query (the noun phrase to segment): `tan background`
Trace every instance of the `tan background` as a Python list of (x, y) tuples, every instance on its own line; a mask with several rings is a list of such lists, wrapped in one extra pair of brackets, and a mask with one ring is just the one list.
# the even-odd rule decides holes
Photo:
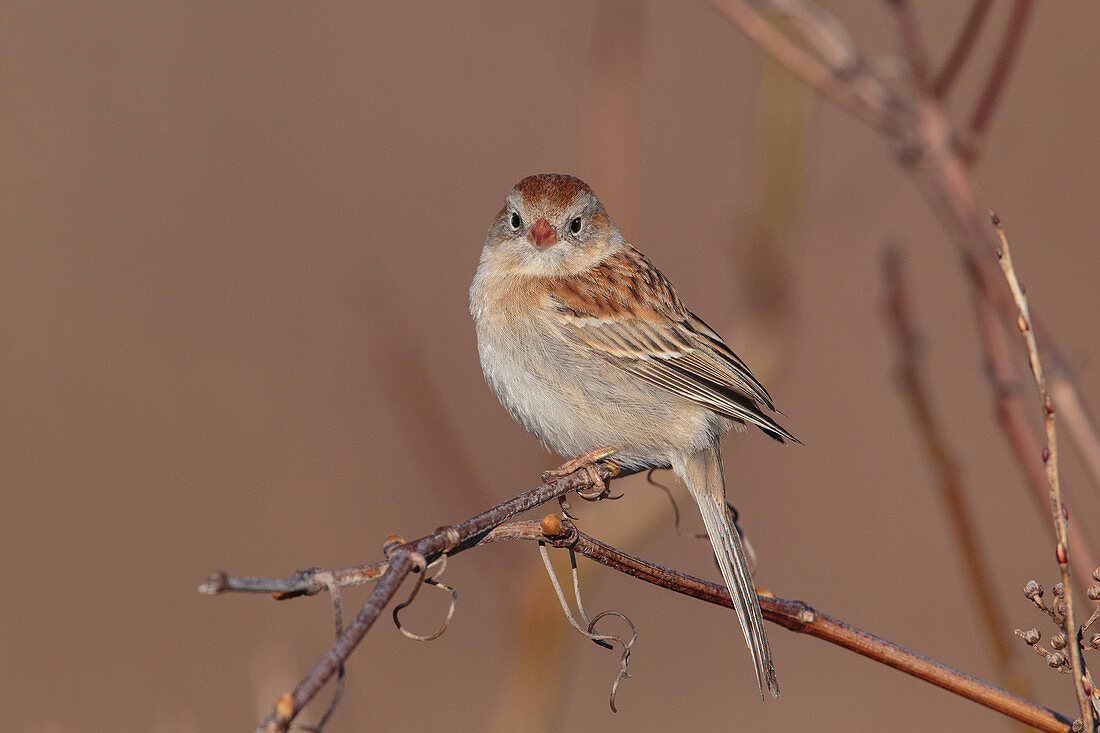
[[(486, 228), (510, 185), (529, 172), (570, 171), (591, 182), (626, 235), (657, 262), (688, 302), (760, 370), (804, 447), (780, 447), (757, 433), (726, 447), (729, 488), (761, 557), (758, 582), (984, 678), (993, 675), (932, 479), (893, 381), (893, 346), (880, 317), (880, 250), (887, 239), (905, 243), (939, 411), (963, 465), (996, 585), (1015, 626), (1039, 623), (1018, 590), (1034, 575), (1050, 586), (1055, 574), (1047, 520), (1034, 510), (995, 423), (963, 281), (948, 242), (881, 139), (823, 103), (813, 110), (806, 157), (789, 311), (779, 353), (753, 348), (742, 263), (755, 182), (761, 54), (703, 4), (486, 3), (4, 3), (0, 8), (0, 455), (4, 512), (0, 652), (5, 728), (21, 731), (244, 730), (326, 650), (332, 625), (327, 601), (199, 596), (195, 586), (213, 568), (276, 577), (308, 565), (342, 566), (375, 559), (387, 533), (416, 536), (518, 492), (555, 462), (500, 409), (481, 379), (465, 298)], [(552, 605), (539, 622), (563, 661), (564, 684), (544, 684), (542, 699), (502, 699), (515, 681), (517, 599), (545, 586), (532, 545), (480, 549), (453, 561), (447, 575), (462, 593), (453, 627), (435, 644), (415, 644), (382, 622), (351, 659), (345, 700), (330, 730), (484, 729), (509, 711), (562, 730), (804, 729), (1008, 729), (1002, 717), (827, 644), (769, 626), (784, 698), (761, 705), (737, 625), (731, 614), (583, 565), (589, 608), (626, 611), (641, 631), (615, 716), (606, 707), (617, 659), (570, 633)], [(976, 175), (983, 201), (1005, 217), (1032, 300), (1079, 369), (1083, 392), (1100, 401), (1096, 361), (1096, 223), (1097, 10), (1090, 1), (1041, 4)], [(705, 543), (676, 536), (662, 497), (640, 483), (622, 483), (629, 498), (579, 510), (606, 537), (638, 512), (657, 517), (625, 549), (715, 578)], [(833, 5), (863, 47), (882, 55), (893, 47), (882, 5), (839, 1)], [(919, 6), (934, 57), (941, 60), (964, 13), (963, 4), (936, 2)], [(1070, 687), (1031, 655), (1023, 657), (1040, 701), (1072, 711)], [(1067, 449), (1066, 479), (1077, 525), (1096, 517), (1097, 497)], [(1007, 8), (1001, 6), (954, 101), (972, 98)], [(446, 605), (428, 595), (408, 619), (427, 630)], [(608, 66), (607, 43), (628, 49)]]

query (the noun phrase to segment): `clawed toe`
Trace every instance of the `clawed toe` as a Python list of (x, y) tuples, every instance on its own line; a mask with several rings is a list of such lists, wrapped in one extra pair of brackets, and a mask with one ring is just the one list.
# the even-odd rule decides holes
[[(605, 480), (601, 475), (597, 461), (604, 461), (603, 465), (612, 469), (613, 476), (619, 472), (619, 466), (612, 461), (604, 460), (609, 456), (622, 449), (618, 446), (610, 446), (589, 451), (568, 461), (558, 468), (544, 472), (541, 478), (545, 482), (564, 477), (580, 469), (584, 470), (591, 486), (577, 491), (578, 496), (589, 501), (596, 501), (604, 499), (617, 499), (621, 496), (610, 496), (609, 480)], [(563, 511), (567, 511), (568, 504), (563, 504)]]
[(584, 466), (585, 471), (592, 486), (585, 489), (580, 489), (576, 491), (577, 495), (586, 500), (591, 501), (596, 501), (605, 497), (610, 493), (608, 483), (604, 481), (595, 465), (590, 463)]

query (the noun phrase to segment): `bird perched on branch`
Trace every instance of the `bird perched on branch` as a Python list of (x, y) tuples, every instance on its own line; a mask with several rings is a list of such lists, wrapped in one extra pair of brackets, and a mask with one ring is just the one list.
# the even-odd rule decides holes
[(727, 509), (719, 442), (730, 430), (753, 425), (780, 442), (796, 439), (763, 410), (775, 411), (769, 393), (715, 331), (686, 308), (667, 279), (621, 235), (595, 194), (583, 181), (567, 175), (547, 174), (525, 177), (510, 192), (488, 233), (470, 292), (470, 307), (476, 326), (480, 359), (489, 386), (513, 417), (549, 447), (570, 460), (554, 473), (560, 476), (609, 456), (620, 466), (634, 468), (672, 467), (697, 503), (752, 656), (760, 689), (778, 697), (778, 687), (756, 591), (741, 540)]

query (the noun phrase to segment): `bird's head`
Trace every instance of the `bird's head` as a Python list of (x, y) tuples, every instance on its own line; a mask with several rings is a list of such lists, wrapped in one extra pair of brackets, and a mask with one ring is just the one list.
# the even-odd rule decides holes
[(507, 274), (538, 276), (563, 276), (578, 273), (595, 265), (622, 244), (622, 237), (590, 187), (575, 177), (558, 174), (540, 174), (524, 178), (508, 193), (504, 205), (489, 230), (482, 256), (483, 262)]

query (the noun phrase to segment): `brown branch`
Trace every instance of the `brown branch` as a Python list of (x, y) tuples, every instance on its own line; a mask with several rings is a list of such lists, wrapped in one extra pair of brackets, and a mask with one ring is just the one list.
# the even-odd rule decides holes
[[(1071, 721), (1059, 714), (978, 679), (868, 633), (825, 614), (802, 602), (761, 595), (759, 599), (765, 618), (792, 631), (815, 636), (958, 694), (1011, 717), (1047, 731), (1067, 731)], [(730, 596), (724, 587), (640, 559), (606, 545), (565, 525), (562, 534), (550, 537), (559, 546), (567, 547), (606, 566), (658, 586), (711, 603), (732, 608)], [(536, 532), (546, 538), (550, 523), (545, 520), (536, 528), (534, 521), (519, 532), (526, 539), (542, 539), (530, 535)]]
[(988, 12), (992, 6), (992, 0), (975, 0), (972, 6), (961, 31), (943, 67), (933, 83), (932, 90), (934, 96), (941, 99), (946, 96), (970, 54), (982, 27), (988, 16)]
[(997, 256), (1019, 311), (1019, 329), (1027, 346), (1032, 373), (1039, 392), (1040, 400), (1045, 418), (1046, 445), (1042, 454), (1049, 491), (1050, 503), (1057, 542), (1056, 555), (1064, 590), (1064, 626), (1075, 690), (1086, 731), (1095, 729), (1090, 686), (1086, 678), (1082, 655), (1080, 634), (1076, 620), (1068, 551), (1068, 516), (1062, 501), (1059, 475), (1055, 417), (1056, 406), (1048, 391), (1045, 375), (1032, 328), (1028, 300), (1021, 287), (1014, 269), (1009, 245), (1000, 219), (995, 214), (992, 218), (1001, 246)]
[(920, 336), (913, 324), (909, 308), (909, 299), (901, 255), (895, 247), (886, 249), (883, 263), (885, 284), (885, 312), (898, 348), (898, 376), (900, 385), (927, 455), (937, 472), (941, 498), (947, 510), (970, 587), (976, 599), (987, 642), (992, 650), (1001, 679), (1009, 689), (1022, 695), (1027, 694), (1027, 685), (1018, 668), (1018, 660), (1003, 631), (1009, 626), (991, 583), (988, 563), (978, 541), (971, 510), (967, 502), (958, 466), (932, 408), (929, 392), (920, 364)]
[[(389, 562), (362, 610), (335, 646), (293, 692), (281, 697), (274, 711), (259, 725), (259, 731), (286, 731), (296, 714), (308, 703), (351, 652), (409, 573), (429, 562), (429, 555), (453, 554), (478, 546), (505, 540), (532, 540), (570, 549), (608, 567), (644, 581), (710, 603), (733, 608), (726, 588), (646, 561), (609, 546), (581, 532), (557, 515), (550, 514), (541, 521), (507, 521), (486, 529), (485, 524), (503, 516), (511, 516), (515, 507), (545, 501), (587, 484), (583, 471), (526, 493), (458, 525), (446, 527), (414, 542), (404, 543), (393, 537), (385, 549)], [(765, 618), (792, 631), (812, 635), (892, 667), (1045, 731), (1069, 731), (1070, 721), (1060, 714), (847, 624), (800, 602), (763, 595), (759, 598)], [(255, 591), (262, 582), (251, 579), (245, 582), (219, 575), (216, 589), (203, 584), (204, 592)], [(374, 573), (381, 563), (374, 563), (346, 572), (333, 572), (336, 584), (358, 584), (364, 575)], [(266, 581), (271, 588), (313, 587), (307, 571), (288, 579)]]
[(849, 113), (894, 138), (902, 136), (904, 127), (896, 102), (881, 83), (864, 69), (862, 64), (857, 64), (852, 68), (834, 68), (797, 45), (775, 28), (758, 12), (740, 0), (708, 0), (711, 6), (733, 23), (742, 32), (803, 80), (818, 93)]
[(1004, 90), (1007, 79), (1016, 57), (1029, 17), (1033, 0), (1016, 0), (994, 63), (970, 120), (969, 128), (964, 145), (964, 157), (968, 160), (973, 160), (977, 155), (978, 142), (986, 130)]
[[(593, 482), (583, 468), (568, 475), (542, 484), (458, 524), (441, 527), (429, 535), (407, 543), (397, 536), (389, 538), (383, 548), (387, 562), (365, 604), (336, 643), (292, 692), (281, 697), (270, 714), (258, 725), (257, 731), (287, 731), (293, 719), (339, 669), (376, 620), (409, 574), (423, 569), (444, 554), (449, 555), (478, 544), (490, 530), (516, 515), (580, 489), (592, 488)], [(251, 579), (233, 579), (223, 574), (216, 574), (200, 586), (200, 591), (210, 593), (242, 587), (249, 591), (268, 590), (262, 587), (266, 581)], [(294, 578), (270, 582), (282, 596), (308, 594), (316, 579), (301, 573)], [(382, 567), (377, 563), (346, 571), (338, 571), (333, 575), (358, 582), (361, 577), (375, 573)], [(629, 473), (607, 465), (599, 465), (598, 472), (604, 481)]]

